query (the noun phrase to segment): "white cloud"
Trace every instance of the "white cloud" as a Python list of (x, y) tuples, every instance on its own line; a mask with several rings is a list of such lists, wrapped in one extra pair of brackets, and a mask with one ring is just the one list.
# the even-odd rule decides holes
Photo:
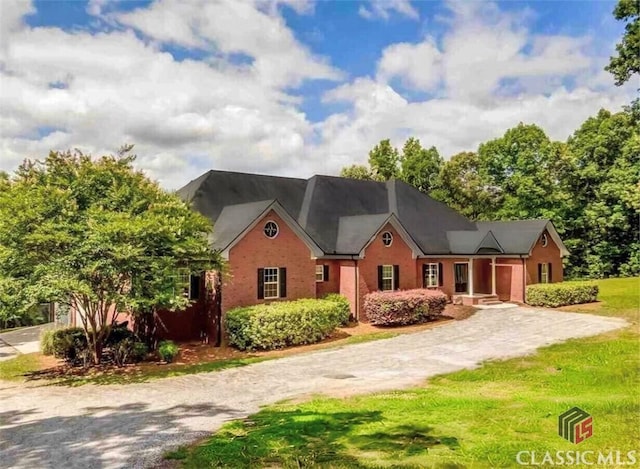
[[(175, 188), (211, 168), (307, 177), (314, 173), (336, 174), (343, 165), (366, 161), (368, 150), (381, 139), (389, 137), (399, 146), (409, 136), (417, 136), (427, 145), (436, 145), (445, 158), (459, 151), (475, 149), (479, 142), (496, 137), (520, 121), (540, 124), (552, 138), (565, 139), (584, 119), (602, 107), (615, 110), (630, 100), (631, 87), (614, 88), (601, 69), (608, 58), (590, 54), (590, 37), (536, 35), (527, 25), (532, 13), (504, 12), (490, 3), (451, 3), (449, 16), (442, 18), (443, 34), (427, 34), (419, 42), (391, 44), (381, 51), (373, 77), (357, 76), (324, 94), (324, 104), (345, 103), (349, 109), (312, 124), (300, 109), (301, 98), (288, 91), (306, 79), (339, 79), (344, 75), (325, 58), (315, 56), (291, 31), (282, 17), (283, 7), (303, 15), (314, 12), (311, 2), (260, 0), (253, 2), (160, 2), (122, 14), (113, 4), (95, 0), (86, 7), (97, 20), (110, 24), (109, 31), (97, 32), (25, 27), (23, 16), (34, 10), (28, 2), (0, 3), (3, 54), (0, 58), (0, 169), (12, 169), (26, 157), (42, 157), (51, 149), (77, 148), (96, 154), (115, 151), (122, 143), (135, 143), (139, 166), (168, 187)], [(204, 60), (177, 59), (164, 49), (169, 44), (198, 49)], [(399, 81), (404, 87), (437, 95), (414, 102), (393, 86)], [(393, 12), (412, 17), (408, 2), (395, 2), (399, 6), (374, 13), (382, 18)], [(250, 60), (235, 61), (237, 53)], [(376, 3), (366, 6), (373, 15)]]
[(378, 75), (380, 79), (387, 81), (394, 77), (400, 77), (405, 86), (421, 90), (429, 91), (435, 89), (442, 77), (442, 54), (438, 49), (433, 39), (428, 38), (418, 44), (404, 43), (393, 44), (385, 49), (378, 64)]
[(360, 5), (358, 12), (361, 17), (370, 20), (379, 19), (388, 20), (393, 12), (415, 20), (419, 19), (419, 13), (411, 4), (410, 0), (371, 0), (366, 4)]
[[(52, 149), (78, 148), (96, 154), (115, 151), (123, 142), (135, 143), (139, 158), (138, 165), (169, 187), (176, 187), (212, 167), (280, 173), (295, 171), (297, 159), (303, 158), (305, 142), (313, 133), (312, 126), (298, 109), (299, 100), (283, 90), (306, 79), (335, 79), (341, 74), (324, 60), (313, 56), (293, 35), (271, 4), (250, 5), (233, 2), (213, 5), (205, 1), (206, 16), (192, 4), (162, 3), (152, 6), (150, 10), (138, 9), (121, 21), (145, 33), (151, 40), (142, 40), (128, 27), (100, 33), (81, 31), (70, 32), (55, 28), (26, 28), (21, 26), (20, 15), (30, 10), (24, 8), (13, 16), (5, 58), (0, 69), (0, 155), (0, 169), (12, 169), (26, 157), (40, 157)], [(204, 61), (188, 60), (177, 61), (160, 47), (167, 42), (188, 46), (198, 44), (214, 54)], [(234, 65), (227, 56), (232, 53), (243, 53), (254, 59), (251, 66)], [(101, 2), (96, 2), (88, 8), (112, 23), (119, 20), (116, 12), (103, 13)], [(234, 15), (246, 15), (246, 28), (233, 19)], [(307, 11), (300, 2), (291, 2), (301, 11)], [(215, 19), (198, 23), (197, 16)]]
[[(177, 2), (166, 0), (160, 0), (148, 8), (141, 7), (131, 12), (114, 16), (119, 23), (135, 28), (151, 38), (163, 42), (173, 43), (184, 47), (213, 48), (226, 55), (237, 53), (245, 54), (254, 60), (250, 67), (265, 84), (277, 86), (297, 85), (306, 78), (335, 80), (341, 78), (341, 73), (329, 65), (325, 59), (313, 56), (308, 49), (298, 42), (279, 14), (277, 8), (268, 8), (264, 11), (257, 7), (266, 3), (255, 4), (230, 0), (215, 2), (205, 1)], [(305, 3), (297, 2), (289, 2), (297, 8), (306, 9)]]
[[(430, 34), (418, 43), (397, 43), (384, 49), (378, 62), (375, 79), (359, 77), (328, 92), (324, 98), (329, 101), (338, 100), (352, 104), (349, 110), (332, 116), (315, 127), (323, 143), (313, 150), (337, 166), (366, 161), (368, 150), (381, 139), (390, 138), (399, 147), (408, 136), (417, 136), (424, 144), (436, 146), (445, 158), (461, 151), (474, 150), (480, 142), (497, 137), (520, 122), (535, 123), (543, 127), (551, 138), (563, 140), (589, 116), (597, 112), (600, 107), (616, 110), (630, 101), (630, 89), (603, 85), (607, 78), (602, 71), (606, 58), (589, 56), (590, 37), (553, 36), (536, 34), (527, 26), (533, 15), (529, 10), (509, 13), (501, 11), (495, 4), (476, 2), (451, 2), (448, 16), (439, 18), (446, 29), (437, 42)], [(405, 99), (389, 83), (397, 78), (405, 88), (429, 92), (438, 97), (412, 102)], [(565, 80), (573, 81), (573, 88), (565, 87)]]

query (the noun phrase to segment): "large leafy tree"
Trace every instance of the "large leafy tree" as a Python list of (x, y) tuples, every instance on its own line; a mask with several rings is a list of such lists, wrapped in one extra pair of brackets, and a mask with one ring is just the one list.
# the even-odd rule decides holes
[(571, 192), (568, 240), (571, 253), (570, 264), (570, 274), (598, 277), (622, 274), (640, 274), (638, 263), (639, 250), (638, 215), (640, 211), (640, 132), (630, 112), (613, 113), (602, 109), (597, 115), (586, 120), (582, 125), (567, 141), (573, 161), (572, 170), (567, 176)]
[(463, 152), (455, 155), (441, 167), (435, 188), (431, 195), (436, 199), (440, 200), (472, 220), (493, 219), (495, 208), (500, 204), (500, 193), (496, 188), (489, 186), (488, 179), (481, 168), (478, 154), (474, 152)]
[(174, 194), (166, 192), (131, 165), (135, 157), (130, 154), (131, 147), (125, 147), (117, 156), (105, 156), (95, 159), (81, 153), (53, 152), (43, 161), (26, 161), (6, 184), (0, 195), (0, 276), (24, 286), (23, 293), (29, 301), (57, 301), (66, 304), (77, 312), (91, 348), (94, 363), (98, 363), (102, 354), (102, 347), (119, 312), (131, 312), (135, 314), (152, 314), (155, 308), (181, 309), (190, 302), (183, 294), (182, 276), (176, 275), (180, 268), (195, 272), (219, 267), (219, 258), (209, 248), (207, 240), (211, 227), (207, 219), (193, 211)]
[(399, 154), (397, 149), (392, 146), (389, 139), (385, 139), (380, 141), (369, 153), (369, 164), (375, 180), (385, 181), (399, 176)]
[(407, 183), (412, 185), (424, 193), (429, 193), (434, 186), (436, 181), (443, 161), (434, 145), (428, 149), (422, 147), (420, 140), (412, 137), (405, 142), (400, 160), (400, 178)]
[(619, 0), (613, 12), (616, 19), (626, 22), (625, 32), (621, 40), (616, 46), (617, 55), (610, 58), (609, 64), (605, 69), (613, 74), (616, 85), (620, 86), (626, 82), (635, 74), (640, 74), (640, 2), (637, 0)]
[(492, 219), (505, 219), (548, 218), (554, 220), (561, 232), (565, 201), (569, 198), (561, 182), (561, 176), (569, 164), (566, 149), (563, 144), (551, 142), (543, 130), (535, 125), (520, 124), (506, 132), (503, 136), (480, 145), (478, 152), (481, 170), (486, 176), (488, 186), (500, 194), (499, 205), (495, 206)]
[(353, 164), (353, 165), (346, 167), (341, 168), (340, 176), (342, 177), (361, 180), (373, 180), (373, 175), (371, 171), (367, 166), (363, 165)]

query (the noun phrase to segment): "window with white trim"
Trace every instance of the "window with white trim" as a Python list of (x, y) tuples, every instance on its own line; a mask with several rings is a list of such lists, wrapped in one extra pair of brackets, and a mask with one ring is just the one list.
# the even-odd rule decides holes
[(183, 296), (191, 300), (198, 300), (200, 293), (200, 275), (192, 274), (189, 269), (185, 268), (179, 268), (176, 275), (177, 279), (177, 282), (182, 291)]
[(280, 297), (279, 286), (279, 268), (275, 267), (268, 267), (264, 269), (263, 277), (264, 281), (263, 293), (264, 291), (264, 299), (272, 299)]
[(393, 265), (382, 265), (382, 291), (390, 291), (394, 289), (394, 269)]
[(543, 263), (541, 264), (540, 273), (540, 283), (549, 283), (549, 267), (548, 263)]
[(316, 282), (324, 282), (324, 265), (316, 265)]
[(426, 269), (425, 270), (425, 287), (438, 287), (439, 274), (438, 269), (438, 263), (431, 263), (425, 265)]

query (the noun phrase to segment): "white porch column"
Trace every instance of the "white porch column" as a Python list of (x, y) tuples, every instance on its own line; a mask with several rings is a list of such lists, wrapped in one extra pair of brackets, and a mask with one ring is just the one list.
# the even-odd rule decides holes
[(473, 257), (468, 260), (469, 269), (468, 267), (469, 280), (468, 278), (469, 284), (469, 295), (473, 297), (474, 291), (474, 285), (473, 278), (474, 280), (473, 267)]
[(491, 263), (492, 269), (492, 295), (496, 296), (496, 257), (492, 257), (492, 265)]

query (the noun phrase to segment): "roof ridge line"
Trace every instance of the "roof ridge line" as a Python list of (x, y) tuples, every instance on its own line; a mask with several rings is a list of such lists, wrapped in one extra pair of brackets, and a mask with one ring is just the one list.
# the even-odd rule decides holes
[(398, 215), (397, 190), (396, 189), (395, 178), (390, 178), (392, 179), (387, 180), (385, 184), (387, 189), (388, 207), (388, 211), (390, 214), (394, 214)]
[(307, 180), (307, 184), (305, 190), (302, 203), (300, 208), (300, 212), (298, 218), (298, 223), (302, 228), (306, 230), (311, 203), (317, 179), (318, 177), (314, 176)]

